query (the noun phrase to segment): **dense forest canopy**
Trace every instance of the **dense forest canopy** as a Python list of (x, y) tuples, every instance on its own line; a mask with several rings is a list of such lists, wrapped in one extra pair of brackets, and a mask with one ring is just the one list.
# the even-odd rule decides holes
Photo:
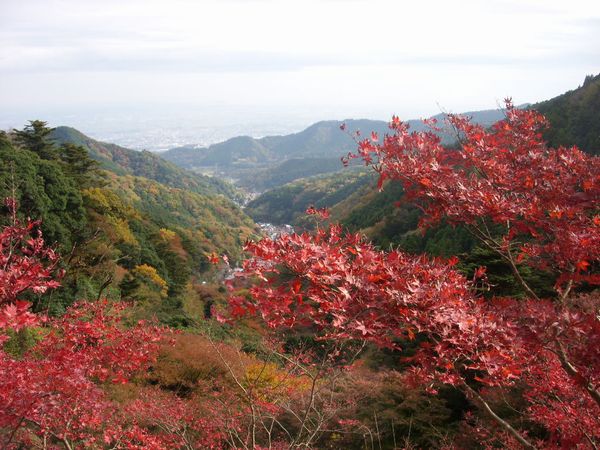
[(235, 261), (239, 258), (243, 241), (253, 233), (254, 225), (224, 193), (233, 192), (233, 188), (223, 189), (224, 184), (182, 170), (153, 155), (102, 144), (70, 129), (50, 129), (43, 121), (33, 121), (22, 130), (3, 135), (0, 144), (0, 197), (14, 197), (19, 206), (19, 215), (41, 218), (41, 228), (47, 241), (53, 243), (61, 254), (67, 256), (61, 261), (68, 273), (60, 289), (54, 293), (50, 304), (38, 305), (60, 311), (77, 299), (105, 296), (112, 298), (140, 298), (170, 312), (164, 315), (166, 320), (186, 320), (181, 304), (185, 298), (193, 298), (193, 284), (206, 275), (211, 279), (209, 257), (213, 252), (226, 253)]

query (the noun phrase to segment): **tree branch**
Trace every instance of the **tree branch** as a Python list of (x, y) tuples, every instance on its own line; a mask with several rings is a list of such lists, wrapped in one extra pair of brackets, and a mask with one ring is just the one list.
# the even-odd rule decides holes
[(493, 420), (497, 423), (506, 431), (511, 435), (524, 447), (533, 450), (538, 449), (526, 439), (513, 427), (507, 422), (495, 413), (489, 404), (483, 399), (479, 393), (478, 393), (465, 382), (463, 380), (462, 386), (482, 405), (484, 409)]

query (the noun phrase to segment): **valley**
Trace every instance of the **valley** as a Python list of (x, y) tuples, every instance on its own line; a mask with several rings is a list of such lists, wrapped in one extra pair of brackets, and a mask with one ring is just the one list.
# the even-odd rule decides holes
[(1, 0), (0, 23), (0, 450), (600, 450), (600, 1), (495, 0), (491, 1), (247, 0)]
[[(549, 418), (520, 406), (529, 399), (511, 381), (525, 373), (535, 398), (547, 398), (538, 386), (553, 385), (550, 403), (580, 387), (565, 380), (554, 352), (533, 363), (528, 348), (545, 351), (530, 334), (546, 332), (553, 299), (578, 286), (564, 323), (573, 357), (590, 358), (586, 339), (596, 320), (593, 313), (597, 216), (597, 155), (600, 120), (600, 76), (587, 78), (581, 87), (531, 107), (545, 111), (549, 123), (544, 136), (557, 147), (574, 141), (583, 149), (548, 150), (536, 128), (545, 124), (529, 107), (468, 113), (479, 127), (456, 121), (459, 132), (409, 133), (396, 121), (392, 139), (387, 123), (367, 120), (322, 121), (294, 134), (259, 138), (237, 137), (206, 147), (178, 147), (162, 153), (138, 151), (93, 139), (71, 127), (50, 128), (40, 120), (0, 135), (0, 197), (6, 198), (0, 242), (5, 309), (0, 309), (0, 325), (18, 321), (3, 337), (1, 355), (19, 377), (34, 381), (33, 388), (10, 385), (9, 398), (45, 398), (51, 390), (55, 403), (40, 402), (36, 413), (0, 410), (22, 434), (22, 443), (39, 438), (39, 429), (20, 419), (87, 415), (77, 432), (65, 431), (65, 448), (106, 431), (104, 440), (117, 448), (123, 438), (131, 448), (260, 448), (290, 448), (289, 441), (306, 448), (395, 448), (397, 434), (417, 448), (442, 448), (446, 440), (463, 448), (477, 448), (483, 437), (462, 432), (471, 416), (493, 431), (498, 422), (481, 412), (470, 391), (476, 392), (528, 436), (544, 439)], [(566, 247), (545, 245), (568, 228), (580, 241)], [(474, 161), (455, 163), (464, 143), (456, 144), (455, 135), (480, 154)], [(523, 424), (503, 408), (509, 401), (532, 421)], [(550, 264), (528, 264), (547, 250), (560, 253)], [(520, 170), (509, 190), (481, 180), (509, 178)], [(595, 406), (586, 396), (576, 395), (579, 407), (587, 415)], [(476, 383), (502, 388), (502, 402)], [(360, 148), (370, 149), (343, 166), (341, 159)], [(556, 279), (577, 272), (563, 292)], [(57, 432), (69, 427), (56, 419), (46, 427)], [(496, 218), (506, 215), (517, 225), (512, 231)], [(368, 434), (376, 435), (380, 444), (363, 445)], [(397, 151), (372, 160), (372, 154), (383, 149)], [(453, 361), (463, 361), (466, 353), (470, 364), (457, 370)], [(137, 430), (133, 438), (121, 432), (121, 425)], [(405, 170), (426, 174), (405, 181)], [(410, 121), (411, 130), (424, 131), (422, 122)], [(495, 220), (479, 222), (482, 209)], [(422, 226), (432, 214), (440, 213), (427, 228)], [(0, 378), (7, 387), (11, 378), (2, 370)], [(567, 328), (572, 317), (579, 321), (576, 328)], [(73, 397), (78, 397), (77, 410), (71, 411)], [(546, 233), (537, 248), (539, 229)], [(510, 119), (491, 126), (507, 113)], [(574, 418), (564, 415), (560, 427)], [(529, 207), (545, 201), (543, 209)]]

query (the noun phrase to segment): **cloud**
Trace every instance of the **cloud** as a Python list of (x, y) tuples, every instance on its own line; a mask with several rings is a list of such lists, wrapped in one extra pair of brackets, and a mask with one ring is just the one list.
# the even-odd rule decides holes
[(130, 0), (126, 2), (118, 0), (4, 0), (0, 13), (0, 99), (5, 107), (36, 104), (101, 103), (118, 99), (123, 103), (156, 100), (244, 102), (360, 104), (370, 108), (376, 103), (389, 105), (401, 102), (419, 111), (419, 100), (433, 104), (440, 100), (447, 108), (460, 108), (442, 101), (467, 101), (479, 104), (485, 91), (496, 90), (492, 99), (524, 92), (532, 95), (522, 102), (550, 96), (588, 73), (600, 71), (600, 2), (540, 0), (465, 0), (458, 3), (439, 0), (430, 0), (427, 4), (392, 0), (317, 1), (259, 0)]
[(0, 57), (0, 69), (5, 73), (50, 73), (73, 72), (77, 73), (102, 72), (178, 73), (279, 72), (299, 71), (317, 67), (346, 67), (388, 65), (411, 66), (427, 66), (433, 68), (447, 66), (478, 66), (551, 67), (557, 64), (567, 64), (576, 65), (600, 59), (600, 47), (583, 48), (570, 51), (539, 52), (530, 56), (521, 55), (474, 53), (430, 53), (421, 55), (409, 52), (399, 52), (375, 51), (358, 56), (338, 53), (324, 54), (271, 52), (265, 51), (215, 51), (208, 49), (179, 47), (169, 48), (153, 47), (147, 43), (137, 48), (125, 48), (109, 49), (92, 45), (82, 48), (82, 44), (72, 45), (67, 37), (58, 39), (63, 45), (25, 47), (16, 52), (20, 58)]

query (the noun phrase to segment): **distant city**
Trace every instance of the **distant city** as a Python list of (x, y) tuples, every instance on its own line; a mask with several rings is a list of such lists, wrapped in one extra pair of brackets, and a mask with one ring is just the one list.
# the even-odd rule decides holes
[(282, 135), (298, 132), (315, 122), (328, 119), (345, 119), (337, 111), (310, 111), (291, 108), (284, 110), (276, 110), (270, 108), (217, 106), (204, 108), (143, 108), (111, 109), (77, 112), (51, 111), (27, 112), (0, 112), (0, 129), (5, 130), (13, 128), (20, 129), (30, 120), (37, 119), (47, 121), (50, 126), (70, 126), (97, 140), (113, 143), (132, 149), (158, 152), (185, 145), (207, 146), (237, 136), (247, 135), (256, 138), (272, 135)]

